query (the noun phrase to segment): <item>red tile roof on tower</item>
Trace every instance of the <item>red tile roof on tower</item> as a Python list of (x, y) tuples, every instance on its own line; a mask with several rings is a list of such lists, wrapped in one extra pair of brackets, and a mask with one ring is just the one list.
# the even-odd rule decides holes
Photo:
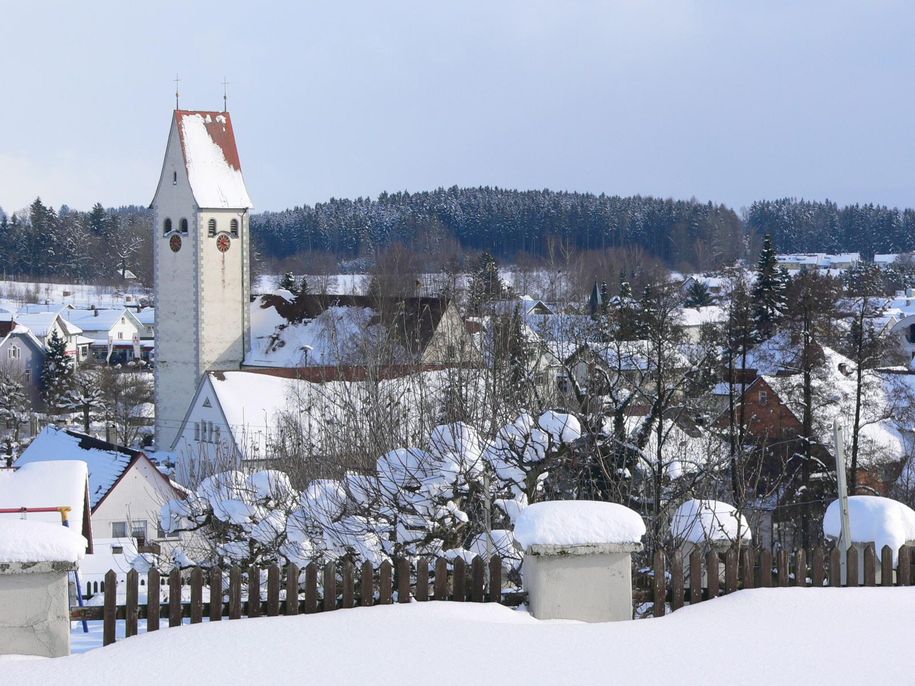
[(246, 209), (252, 207), (244, 182), (230, 115), (226, 112), (177, 110), (175, 114), (182, 151), (192, 191), (198, 206), (205, 209), (214, 208)]

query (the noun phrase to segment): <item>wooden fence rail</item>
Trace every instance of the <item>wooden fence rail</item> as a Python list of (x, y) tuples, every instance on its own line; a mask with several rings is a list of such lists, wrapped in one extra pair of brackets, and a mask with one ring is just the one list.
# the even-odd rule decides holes
[[(105, 576), (103, 605), (71, 608), (71, 620), (103, 620), (103, 646), (116, 642), (116, 621), (125, 620), (125, 637), (137, 636), (140, 619), (147, 619), (146, 632), (159, 630), (161, 619), (167, 618), (169, 627), (180, 626), (184, 617), (193, 624), (202, 622), (205, 616), (212, 622), (226, 617), (231, 620), (249, 617), (292, 615), (399, 602), (442, 600), (520, 604), (522, 593), (503, 593), (502, 559), (494, 555), (487, 564), (480, 558), (474, 559), (468, 575), (464, 559), (456, 558), (450, 565), (445, 559), (422, 559), (414, 566), (409, 560), (385, 561), (376, 569), (368, 562), (362, 564), (358, 586), (353, 565), (348, 560), (339, 565), (328, 561), (320, 570), (315, 562), (300, 570), (294, 563), (282, 568), (272, 565), (265, 569), (232, 567), (225, 571), (217, 567), (209, 568), (207, 579), (202, 568), (170, 572), (168, 579), (168, 600), (163, 604), (160, 599), (161, 578), (158, 571), (151, 569), (147, 576), (147, 604), (139, 604), (139, 573), (132, 569), (126, 576), (125, 605), (117, 605), (117, 574), (110, 570)], [(189, 602), (182, 602), (182, 586), (189, 587)], [(211, 601), (203, 602), (204, 587), (208, 588)]]
[(773, 551), (750, 547), (732, 548), (723, 552), (712, 551), (704, 554), (696, 547), (687, 557), (676, 553), (668, 557), (661, 551), (656, 551), (651, 568), (636, 578), (635, 604), (651, 603), (651, 613), (657, 617), (688, 604), (697, 603), (742, 589), (795, 586), (800, 587), (913, 586), (911, 548), (903, 545), (896, 553), (894, 566), (894, 551), (885, 545), (878, 556), (872, 543), (863, 548), (863, 558), (859, 566), (859, 550), (853, 545), (847, 552), (847, 579), (841, 580), (840, 550), (834, 547), (828, 554), (823, 547), (814, 548), (810, 553), (802, 549), (794, 551), (783, 550)]

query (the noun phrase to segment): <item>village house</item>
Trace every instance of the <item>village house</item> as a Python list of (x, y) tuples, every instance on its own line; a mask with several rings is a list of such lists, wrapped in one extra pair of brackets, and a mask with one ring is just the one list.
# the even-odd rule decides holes
[(129, 571), (130, 555), (139, 552), (169, 550), (180, 541), (178, 537), (166, 534), (160, 527), (159, 515), (162, 505), (171, 499), (184, 497), (184, 492), (166, 476), (159, 469), (143, 452), (112, 444), (81, 433), (49, 426), (40, 433), (15, 462), (15, 466), (22, 467), (64, 462), (82, 462), (88, 466), (88, 510), (95, 543), (93, 553), (80, 562), (86, 594), (98, 593), (105, 570), (114, 569), (122, 575)]
[(90, 353), (96, 361), (108, 364), (122, 364), (139, 359), (148, 359), (150, 347), (144, 348), (141, 341), (141, 332), (144, 328), (135, 315), (127, 308), (109, 309), (94, 308), (90, 310), (68, 309), (61, 311), (60, 316), (66, 321), (79, 327), (85, 337), (93, 340), (90, 346)]
[(15, 323), (10, 314), (0, 312), (0, 370), (20, 382), (27, 393), (33, 408), (41, 408), (41, 372), (45, 356), (45, 349), (41, 342), (25, 327)]
[(71, 357), (78, 364), (88, 359), (90, 346), (95, 341), (83, 334), (83, 330), (76, 324), (64, 318), (60, 314), (67, 308), (62, 308), (58, 311), (50, 311), (30, 313), (18, 313), (13, 317), (16, 323), (28, 329), (43, 344), (46, 349), (51, 338), (54, 333), (64, 341), (66, 354)]

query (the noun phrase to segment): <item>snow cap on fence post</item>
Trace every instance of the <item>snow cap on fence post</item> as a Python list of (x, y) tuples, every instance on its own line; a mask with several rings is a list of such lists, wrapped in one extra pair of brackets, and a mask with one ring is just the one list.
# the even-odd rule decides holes
[(631, 553), (641, 550), (641, 539), (646, 530), (643, 520), (636, 512), (620, 504), (590, 501), (550, 501), (534, 504), (524, 509), (516, 519), (514, 534), (525, 550), (522, 572), (530, 610), (534, 617), (541, 619), (571, 619), (593, 622), (632, 619)]

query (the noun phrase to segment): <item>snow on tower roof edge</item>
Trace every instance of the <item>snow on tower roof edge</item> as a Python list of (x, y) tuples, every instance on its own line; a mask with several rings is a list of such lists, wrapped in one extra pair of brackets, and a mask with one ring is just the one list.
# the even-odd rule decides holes
[(244, 182), (231, 118), (228, 112), (216, 112), (177, 110), (175, 114), (182, 151), (192, 192), (197, 203), (202, 208), (221, 208), (244, 209), (251, 208), (252, 204)]
[(548, 501), (533, 504), (522, 511), (515, 522), (514, 536), (525, 549), (535, 546), (588, 546), (638, 544), (646, 530), (644, 522), (638, 513), (620, 504), (594, 501)]

